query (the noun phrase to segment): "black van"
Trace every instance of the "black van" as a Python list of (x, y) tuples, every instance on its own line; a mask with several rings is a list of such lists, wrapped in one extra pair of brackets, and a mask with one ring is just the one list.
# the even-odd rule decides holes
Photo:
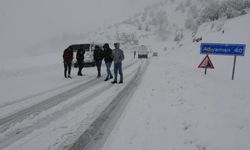
[[(91, 43), (81, 44), (73, 44), (69, 46), (73, 49), (73, 52), (77, 52), (77, 50), (85, 50), (84, 58), (84, 62), (83, 63), (84, 67), (90, 66), (94, 67), (95, 65), (94, 57), (93, 54), (94, 56), (94, 51), (95, 45), (97, 45), (101, 48), (102, 48), (104, 44), (100, 43), (96, 43), (92, 42), (94, 43), (89, 44)], [(74, 57), (73, 63), (74, 67), (78, 67), (78, 65), (76, 60), (75, 58), (77, 57)]]

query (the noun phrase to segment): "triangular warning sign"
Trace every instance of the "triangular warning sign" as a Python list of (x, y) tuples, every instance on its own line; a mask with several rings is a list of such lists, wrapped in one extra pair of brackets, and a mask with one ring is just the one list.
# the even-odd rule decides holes
[(198, 67), (199, 68), (209, 68), (214, 69), (214, 67), (208, 55), (202, 60), (202, 61)]

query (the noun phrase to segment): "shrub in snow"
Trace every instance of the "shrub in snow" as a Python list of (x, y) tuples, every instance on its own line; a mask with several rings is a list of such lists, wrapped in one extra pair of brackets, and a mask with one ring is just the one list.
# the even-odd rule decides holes
[(250, 6), (247, 6), (248, 2), (249, 4), (249, 0), (229, 0), (225, 2), (228, 6), (229, 7), (233, 8), (235, 10), (240, 11)]
[(201, 22), (205, 22), (212, 21), (219, 19), (220, 10), (220, 6), (218, 1), (211, 1), (206, 8), (202, 11), (200, 16)]
[(142, 30), (142, 25), (140, 23), (138, 26), (138, 30)]
[(176, 11), (182, 11), (180, 12), (185, 13), (186, 11), (186, 7), (184, 3), (182, 2), (176, 7)]
[(169, 23), (167, 17), (167, 15), (165, 11), (160, 10), (151, 21), (150, 24), (156, 27), (156, 33), (163, 41), (167, 39), (168, 35), (170, 32), (168, 30)]
[(146, 31), (151, 31), (151, 30), (148, 24), (147, 23), (145, 30)]
[(179, 42), (182, 40), (183, 36), (183, 30), (177, 30), (175, 34), (175, 36), (174, 41)]
[(187, 6), (187, 7), (191, 5), (191, 3), (192, 5), (191, 0), (186, 0), (185, 2), (185, 6)]
[(206, 6), (198, 10), (197, 7), (191, 5), (187, 15), (187, 19), (185, 23), (185, 27), (194, 31), (196, 31), (198, 27), (199, 26), (203, 23), (217, 20), (221, 18), (226, 18), (228, 19), (240, 16), (246, 14), (246, 13), (245, 9), (250, 8), (250, 0), (235, 0), (219, 1), (213, 0), (209, 1), (203, 0), (198, 0), (199, 2), (204, 4)]
[(191, 5), (188, 11), (187, 18), (187, 19), (185, 23), (185, 27), (188, 29), (192, 29), (190, 30), (195, 31), (198, 29), (198, 25), (199, 25), (197, 22), (197, 20), (199, 16), (199, 10), (198, 10), (196, 5), (192, 5), (192, 7)]
[(142, 15), (141, 20), (143, 22), (145, 22), (147, 17), (147, 13), (145, 11)]

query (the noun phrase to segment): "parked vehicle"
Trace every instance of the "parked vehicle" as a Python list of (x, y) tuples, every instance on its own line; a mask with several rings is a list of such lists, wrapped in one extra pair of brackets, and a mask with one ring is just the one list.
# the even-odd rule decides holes
[(148, 58), (148, 54), (149, 54), (148, 48), (144, 45), (140, 45), (137, 52), (138, 54), (138, 58)]
[[(81, 50), (85, 50), (84, 59), (83, 66), (85, 67), (90, 66), (94, 67), (95, 66), (94, 55), (93, 57), (95, 45), (99, 45), (102, 49), (103, 44), (101, 43), (96, 43), (92, 42), (94, 43), (78, 44), (74, 44), (69, 46), (74, 50), (72, 51), (76, 52), (80, 49)], [(74, 67), (78, 67), (77, 60), (76, 62), (76, 57), (74, 57), (73, 64)]]
[(83, 65), (86, 66), (90, 66), (94, 67), (95, 66), (94, 55), (93, 56), (94, 52), (94, 46), (93, 45), (89, 45), (91, 46), (87, 49), (85, 51), (84, 57), (84, 61)]
[(154, 56), (158, 56), (158, 53), (157, 52), (153, 52), (152, 56), (153, 55)]

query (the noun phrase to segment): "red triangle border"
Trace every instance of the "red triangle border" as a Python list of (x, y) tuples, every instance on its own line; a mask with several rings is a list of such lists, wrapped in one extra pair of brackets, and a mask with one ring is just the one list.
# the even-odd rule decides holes
[[(214, 69), (214, 65), (213, 65), (211, 60), (210, 59), (208, 55), (206, 55), (206, 56), (199, 65), (198, 68), (207, 68)], [(206, 61), (207, 58), (208, 60), (208, 65), (206, 66), (201, 65), (205, 62), (203, 61)]]

